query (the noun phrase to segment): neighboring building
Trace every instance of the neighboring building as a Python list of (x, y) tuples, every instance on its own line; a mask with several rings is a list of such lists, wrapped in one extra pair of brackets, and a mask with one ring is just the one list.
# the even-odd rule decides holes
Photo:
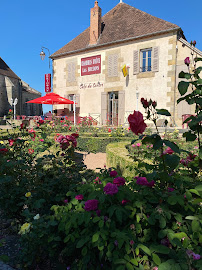
[(25, 102), (36, 98), (41, 97), (41, 93), (37, 91), (32, 88), (27, 84), (20, 79), (9, 67), (0, 57), (0, 117), (1, 117), (8, 114), (9, 109), (13, 109), (13, 106), (11, 104), (11, 98), (16, 99), (14, 98), (18, 98), (18, 102), (16, 106), (16, 115), (41, 115), (42, 113), (42, 105), (38, 104), (28, 104)]
[[(178, 92), (177, 88), (178, 80), (178, 73), (188, 67), (184, 63), (184, 59), (191, 54), (191, 46), (186, 40), (180, 27), (174, 24), (150, 15), (133, 7), (121, 2), (106, 14), (102, 17), (100, 8), (95, 0), (95, 6), (91, 9), (90, 22), (90, 27), (63, 47), (51, 55), (53, 62), (53, 91), (65, 97), (72, 99), (76, 94), (77, 110), (77, 115), (86, 116), (90, 114), (95, 117), (100, 116), (100, 123), (104, 125), (108, 123), (116, 125), (127, 123), (127, 118), (130, 113), (137, 109), (144, 113), (144, 110), (140, 102), (141, 97), (158, 101), (158, 108), (166, 108), (171, 112), (172, 116), (170, 120), (171, 125), (182, 123), (181, 116), (186, 113), (192, 113), (189, 106), (185, 104), (181, 104), (177, 105)], [(53, 106), (68, 115), (72, 113), (72, 106), (61, 106)], [(125, 65), (129, 66), (128, 70), (129, 74), (124, 78), (122, 68)], [(194, 48), (195, 53), (202, 56), (202, 52)], [(137, 104), (137, 92), (139, 92), (139, 98)]]

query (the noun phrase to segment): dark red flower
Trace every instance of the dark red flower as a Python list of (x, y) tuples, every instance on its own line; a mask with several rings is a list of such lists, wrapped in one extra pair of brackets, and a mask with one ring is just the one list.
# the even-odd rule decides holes
[(141, 98), (141, 102), (143, 106), (145, 109), (149, 107), (149, 101), (148, 103), (147, 99)]
[(157, 107), (157, 102), (155, 101), (153, 101), (152, 104), (152, 105), (155, 110), (156, 105)]
[(140, 134), (142, 134), (145, 130), (147, 126), (144, 121), (143, 116), (143, 114), (141, 112), (137, 111), (134, 110), (134, 113), (129, 115), (128, 119), (128, 123), (129, 121), (131, 131), (137, 135)]
[(118, 186), (118, 187), (124, 185), (125, 183), (125, 179), (122, 177), (116, 177), (118, 178), (114, 178), (113, 183), (114, 184)]
[(99, 201), (95, 199), (91, 200), (89, 200), (85, 202), (85, 207), (83, 208), (87, 211), (97, 210)]
[(110, 171), (110, 177), (114, 177), (118, 174), (117, 171), (113, 170), (115, 171)]
[(79, 136), (79, 134), (77, 133), (72, 133), (71, 136), (75, 136), (73, 137), (78, 138)]
[(0, 151), (0, 153), (5, 154), (9, 151), (8, 150), (7, 148), (1, 148)]
[(188, 67), (190, 65), (190, 61), (189, 57), (186, 57), (184, 61), (184, 62)]
[(44, 122), (44, 120), (39, 120), (38, 122), (39, 124), (43, 124)]

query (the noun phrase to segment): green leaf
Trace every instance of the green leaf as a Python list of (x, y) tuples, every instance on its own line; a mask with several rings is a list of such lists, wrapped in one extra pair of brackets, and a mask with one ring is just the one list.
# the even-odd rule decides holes
[(199, 185), (194, 188), (198, 191), (202, 191), (202, 185)]
[(129, 270), (134, 270), (134, 268), (129, 262), (126, 264), (126, 268)]
[(166, 220), (162, 215), (159, 220), (160, 226), (161, 229), (165, 228), (166, 224)]
[(86, 238), (83, 238), (79, 240), (76, 246), (76, 248), (81, 248), (86, 242)]
[(158, 255), (156, 254), (152, 254), (152, 258), (155, 264), (160, 265), (161, 263), (161, 261)]
[(139, 248), (143, 250), (147, 255), (151, 256), (151, 252), (149, 248), (141, 244), (139, 244), (138, 247)]
[(183, 137), (186, 137), (186, 141), (195, 141), (197, 137), (197, 136), (190, 131), (188, 132), (183, 133)]
[(168, 166), (172, 169), (174, 169), (178, 166), (180, 161), (180, 157), (176, 155), (172, 154), (173, 155), (165, 155), (165, 161)]
[(190, 189), (189, 191), (192, 193), (197, 195), (200, 196), (199, 192), (195, 189)]
[(161, 264), (160, 264), (158, 268), (158, 270), (172, 270), (172, 265), (169, 264), (171, 263), (165, 262)]
[(201, 78), (197, 80), (197, 84), (202, 84), (202, 79)]
[(81, 253), (83, 257), (86, 256), (87, 252), (88, 252), (87, 247), (85, 247), (83, 248)]
[(179, 153), (180, 153), (179, 147), (174, 143), (170, 141), (166, 140), (163, 140), (164, 144), (172, 149), (174, 152)]
[(198, 220), (198, 217), (190, 216), (188, 216), (184, 219), (194, 220)]
[(186, 73), (183, 71), (180, 72), (178, 77), (180, 78), (184, 78), (189, 79), (191, 78), (191, 74), (190, 73)]
[(197, 232), (200, 228), (200, 224), (199, 221), (195, 220), (194, 221), (193, 219), (192, 223), (191, 227), (192, 225), (192, 230), (193, 232)]
[(202, 61), (202, 58), (196, 57), (194, 60), (195, 62)]
[(166, 255), (170, 253), (170, 249), (168, 247), (161, 245), (152, 245), (150, 248), (150, 249), (153, 253), (154, 250), (156, 253), (165, 254), (166, 254)]
[(99, 233), (95, 233), (92, 238), (92, 243), (97, 242), (99, 238)]
[(168, 110), (164, 109), (156, 109), (158, 115), (159, 114), (160, 115), (171, 116), (170, 112)]
[(178, 197), (174, 195), (173, 195), (169, 197), (167, 201), (170, 205), (175, 205), (178, 201)]
[(174, 238), (176, 238), (180, 240), (185, 237), (186, 238), (187, 237), (186, 233), (182, 232), (178, 233), (176, 233), (174, 234)]
[(133, 264), (133, 265), (138, 266), (138, 261), (134, 258), (129, 261)]
[(186, 94), (187, 91), (189, 86), (189, 82), (187, 82), (181, 81), (180, 83), (179, 81), (178, 88), (178, 89), (182, 97), (185, 93)]
[(125, 266), (126, 262), (124, 259), (116, 259), (114, 262), (114, 264), (124, 264)]

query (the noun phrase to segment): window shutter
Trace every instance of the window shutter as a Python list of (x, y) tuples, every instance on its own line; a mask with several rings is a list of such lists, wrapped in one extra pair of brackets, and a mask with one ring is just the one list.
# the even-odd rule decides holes
[(112, 77), (113, 75), (113, 67), (112, 69), (113, 65), (113, 57), (114, 56), (110, 55), (108, 57), (108, 77)]
[(102, 92), (101, 95), (101, 123), (102, 125), (106, 125), (107, 115), (107, 92)]
[(133, 53), (133, 74), (135, 75), (139, 73), (139, 51), (137, 50), (136, 49)]
[(116, 54), (114, 55), (113, 56), (113, 67), (112, 65), (113, 69), (113, 76), (116, 77), (118, 76), (118, 55)]
[(153, 62), (152, 71), (156, 72), (159, 71), (159, 47), (153, 47)]
[(76, 100), (75, 98), (76, 104), (76, 114), (78, 114), (79, 116), (80, 112), (80, 94), (76, 94)]
[(72, 82), (74, 82), (76, 80), (75, 73), (76, 66), (74, 62), (70, 63), (72, 64)]
[(118, 125), (122, 125), (124, 124), (125, 112), (125, 91), (119, 91), (118, 94)]

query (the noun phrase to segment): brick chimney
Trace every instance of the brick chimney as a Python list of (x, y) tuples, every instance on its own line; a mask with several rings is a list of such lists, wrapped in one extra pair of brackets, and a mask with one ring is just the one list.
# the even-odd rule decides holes
[(98, 1), (95, 1), (95, 5), (92, 9), (91, 7), (90, 22), (90, 40), (89, 45), (93, 45), (97, 44), (98, 39), (101, 33), (101, 9), (98, 5)]

